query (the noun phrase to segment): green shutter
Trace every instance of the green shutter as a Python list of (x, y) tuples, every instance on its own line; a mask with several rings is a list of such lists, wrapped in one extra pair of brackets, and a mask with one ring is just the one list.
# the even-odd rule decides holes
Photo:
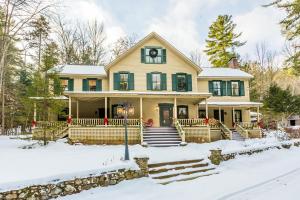
[(245, 91), (244, 86), (244, 81), (239, 81), (239, 95), (241, 96), (245, 96), (245, 92), (244, 89)]
[(102, 80), (101, 79), (97, 79), (96, 82), (96, 91), (102, 91)]
[(113, 86), (114, 90), (119, 90), (120, 88), (120, 74), (118, 73), (114, 73), (113, 80), (114, 81), (113, 84), (114, 82)]
[(145, 63), (145, 49), (143, 48), (141, 48), (141, 63)]
[(152, 73), (147, 73), (146, 77), (147, 75), (147, 90), (152, 90), (153, 89), (152, 82)]
[(162, 49), (162, 63), (166, 63), (167, 59), (166, 58), (166, 49)]
[(166, 73), (162, 73), (161, 76), (161, 90), (167, 90), (167, 82)]
[(73, 91), (74, 89), (74, 79), (68, 79), (68, 91)]
[(128, 73), (128, 89), (130, 90), (134, 90), (134, 73)]
[(54, 78), (53, 83), (54, 94), (56, 95), (60, 95), (61, 91), (61, 86), (60, 79), (58, 78)]
[(192, 75), (191, 74), (187, 74), (186, 76), (187, 80), (187, 91), (192, 91)]
[(227, 93), (226, 88), (226, 81), (221, 81), (221, 94), (222, 96), (226, 96), (226, 91)]
[(232, 96), (232, 90), (231, 81), (227, 81), (227, 96)]
[(172, 74), (172, 89), (173, 91), (177, 91), (177, 75), (176, 74)]
[(83, 79), (82, 82), (83, 80), (82, 86), (82, 90), (85, 91), (89, 91), (88, 79)]
[(208, 84), (209, 89), (209, 93), (213, 93), (213, 81), (209, 81)]

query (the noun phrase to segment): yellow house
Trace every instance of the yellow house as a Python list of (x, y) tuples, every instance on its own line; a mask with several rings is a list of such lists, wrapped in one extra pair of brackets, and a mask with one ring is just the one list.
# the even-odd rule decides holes
[(207, 142), (224, 138), (230, 139), (254, 137), (260, 137), (260, 131), (256, 125), (250, 123), (250, 108), (254, 107), (258, 109), (261, 104), (256, 102), (250, 102), (249, 93), (249, 80), (252, 76), (238, 69), (232, 68), (200, 68), (168, 42), (156, 33), (152, 32), (123, 54), (118, 57), (106, 66), (64, 65), (59, 67), (59, 75), (61, 79), (61, 84), (64, 88), (64, 94), (68, 99), (68, 114), (72, 121), (68, 128), (68, 137), (74, 142), (116, 144), (123, 143), (124, 133), (124, 107), (128, 109), (129, 143), (140, 143), (157, 146), (165, 146), (183, 144), (187, 142)]

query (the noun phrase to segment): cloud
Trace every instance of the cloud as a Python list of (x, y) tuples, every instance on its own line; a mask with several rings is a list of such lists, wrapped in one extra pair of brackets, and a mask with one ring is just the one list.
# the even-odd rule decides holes
[(279, 52), (281, 51), (285, 41), (284, 37), (281, 35), (281, 31), (280, 27), (279, 22), (283, 17), (283, 13), (274, 8), (266, 8), (259, 6), (248, 12), (237, 16), (233, 18), (234, 21), (237, 25), (237, 31), (242, 33), (241, 40), (247, 41), (246, 45), (245, 45), (237, 50), (243, 57), (247, 54), (251, 56), (254, 54), (256, 43), (266, 43), (267, 47), (272, 50)]

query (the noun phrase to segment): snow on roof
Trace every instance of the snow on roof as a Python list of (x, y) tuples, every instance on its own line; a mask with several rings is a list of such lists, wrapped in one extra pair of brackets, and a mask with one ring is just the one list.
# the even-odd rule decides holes
[(95, 76), (93, 75), (100, 76), (106, 76), (106, 72), (104, 68), (104, 66), (85, 65), (60, 65), (53, 68), (61, 75), (90, 75)]
[(202, 68), (202, 70), (198, 77), (200, 78), (204, 77), (227, 77), (232, 78), (230, 77), (247, 78), (253, 78), (253, 76), (252, 75), (245, 72), (239, 69), (227, 68), (212, 67), (208, 67), (206, 68)]
[[(233, 101), (228, 102), (224, 102), (220, 101), (221, 102), (217, 101), (219, 102), (207, 102), (208, 105), (221, 106), (262, 106), (262, 103), (258, 102), (231, 102)], [(204, 102), (199, 103), (202, 105), (203, 105), (206, 103)]]

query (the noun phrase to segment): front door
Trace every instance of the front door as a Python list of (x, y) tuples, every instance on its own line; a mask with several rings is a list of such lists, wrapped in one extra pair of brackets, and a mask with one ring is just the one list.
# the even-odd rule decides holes
[(242, 111), (240, 110), (235, 110), (234, 115), (235, 122), (242, 122)]
[(159, 104), (160, 121), (160, 126), (163, 127), (168, 127), (172, 125), (173, 113), (173, 105), (171, 104)]
[[(219, 116), (219, 110), (214, 110), (214, 118), (218, 120), (220, 120), (219, 118), (220, 114)], [(221, 122), (225, 123), (224, 122), (224, 110), (221, 110)]]

